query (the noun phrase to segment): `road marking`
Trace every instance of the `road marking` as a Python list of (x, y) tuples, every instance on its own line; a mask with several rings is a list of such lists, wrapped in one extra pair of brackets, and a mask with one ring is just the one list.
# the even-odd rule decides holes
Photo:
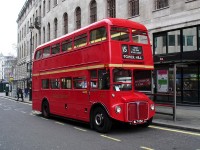
[(41, 119), (45, 120), (49, 120), (48, 119), (41, 117)]
[(200, 133), (196, 133), (192, 132), (179, 130), (167, 128), (154, 126), (150, 125), (152, 126), (148, 126), (151, 128), (163, 130), (168, 131), (180, 133), (191, 135), (198, 136), (200, 136)]
[(121, 140), (119, 139), (114, 138), (104, 135), (100, 135), (103, 137), (114, 141), (121, 142)]
[(32, 116), (37, 116), (31, 113), (29, 114)]
[(19, 111), (22, 113), (26, 114), (26, 112), (24, 111)]
[(79, 130), (84, 132), (88, 131), (87, 130), (76, 127), (74, 127), (74, 129)]
[(155, 150), (147, 147), (142, 146), (139, 148), (147, 150)]
[(57, 124), (62, 125), (66, 125), (64, 123), (58, 122), (54, 122)]

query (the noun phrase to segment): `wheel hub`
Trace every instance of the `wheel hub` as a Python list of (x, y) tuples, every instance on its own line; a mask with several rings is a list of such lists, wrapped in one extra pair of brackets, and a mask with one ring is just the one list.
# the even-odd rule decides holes
[(103, 118), (104, 119), (102, 114), (97, 114), (95, 117), (95, 121), (96, 125), (100, 126), (103, 122)]

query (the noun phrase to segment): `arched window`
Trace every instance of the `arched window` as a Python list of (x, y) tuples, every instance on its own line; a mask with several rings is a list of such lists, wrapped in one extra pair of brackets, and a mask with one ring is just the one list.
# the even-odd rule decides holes
[(45, 15), (46, 11), (46, 7), (45, 4), (46, 6), (45, 0), (43, 2), (43, 18)]
[(38, 45), (38, 36), (36, 32), (35, 39), (35, 49)]
[(48, 23), (47, 32), (47, 41), (50, 41), (50, 23)]
[(48, 3), (48, 11), (50, 11), (51, 7), (51, 0), (49, 0)]
[(97, 5), (96, 0), (91, 0), (90, 5), (90, 23), (92, 23), (97, 21)]
[(129, 0), (129, 13), (130, 17), (139, 15), (139, 0)]
[(82, 28), (81, 27), (81, 8), (79, 7), (77, 7), (75, 11), (76, 17), (76, 29)]
[(58, 26), (58, 21), (56, 17), (54, 20), (54, 38), (57, 38)]
[(43, 27), (43, 43), (45, 43), (45, 27)]
[(115, 0), (107, 0), (107, 4), (108, 8), (107, 6), (108, 17), (110, 17), (115, 18), (116, 16), (116, 4)]
[(64, 13), (63, 18), (64, 24), (63, 25), (64, 31), (63, 29), (65, 35), (66, 34), (68, 33), (68, 14), (66, 13)]

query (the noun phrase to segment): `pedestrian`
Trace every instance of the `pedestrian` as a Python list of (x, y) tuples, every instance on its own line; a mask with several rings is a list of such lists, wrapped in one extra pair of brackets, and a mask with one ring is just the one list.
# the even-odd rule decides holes
[(28, 95), (28, 88), (25, 88), (24, 90), (25, 94), (25, 99)]
[(24, 101), (23, 97), (23, 93), (21, 88), (18, 87), (17, 90), (17, 100), (18, 102), (19, 98), (23, 99), (21, 100)]

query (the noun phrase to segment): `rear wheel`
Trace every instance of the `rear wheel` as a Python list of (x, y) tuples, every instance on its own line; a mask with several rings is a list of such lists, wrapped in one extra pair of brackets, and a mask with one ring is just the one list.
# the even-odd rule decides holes
[(42, 104), (42, 113), (43, 117), (48, 118), (49, 118), (50, 114), (49, 103), (46, 101), (45, 100)]
[(108, 115), (106, 111), (102, 108), (100, 107), (98, 107), (94, 110), (92, 118), (92, 123), (95, 130), (99, 132), (104, 133), (108, 132), (111, 128), (112, 124), (112, 120), (111, 119)]

